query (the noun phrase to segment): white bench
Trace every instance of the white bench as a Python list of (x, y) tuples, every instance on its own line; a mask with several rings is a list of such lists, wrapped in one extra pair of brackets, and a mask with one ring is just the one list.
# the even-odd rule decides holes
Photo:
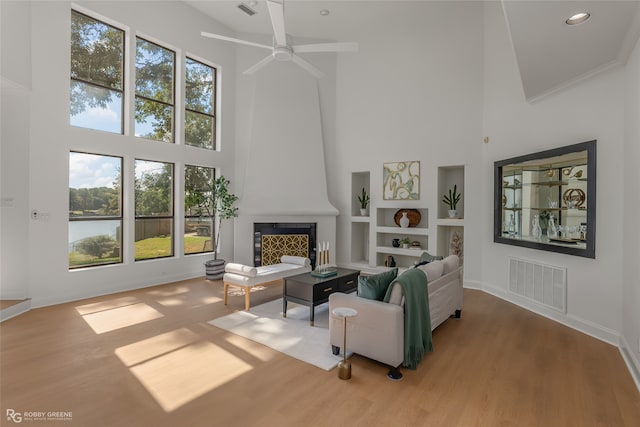
[(224, 289), (224, 304), (227, 305), (228, 287), (233, 286), (243, 288), (245, 297), (245, 310), (249, 311), (250, 307), (250, 288), (257, 285), (262, 285), (277, 281), (289, 276), (311, 271), (311, 263), (309, 258), (285, 255), (281, 257), (281, 263), (266, 266), (254, 267), (236, 263), (227, 263), (225, 267), (225, 272), (223, 277)]

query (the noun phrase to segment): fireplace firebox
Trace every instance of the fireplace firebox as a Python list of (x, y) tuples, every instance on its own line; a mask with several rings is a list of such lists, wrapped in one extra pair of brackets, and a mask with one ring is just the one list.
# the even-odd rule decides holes
[(254, 243), (253, 247), (254, 261), (254, 266), (258, 266), (274, 264), (280, 262), (281, 255), (291, 255), (308, 257), (311, 261), (312, 268), (315, 269), (316, 261), (316, 237), (317, 223), (254, 223)]

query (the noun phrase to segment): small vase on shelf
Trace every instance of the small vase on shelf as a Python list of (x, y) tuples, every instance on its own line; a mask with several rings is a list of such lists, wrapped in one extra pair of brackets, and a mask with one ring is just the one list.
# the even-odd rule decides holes
[(515, 224), (514, 217), (513, 213), (510, 214), (510, 219), (507, 225), (507, 231), (509, 236), (515, 236), (516, 234), (516, 228)]
[(457, 218), (457, 210), (448, 210), (448, 217), (454, 219), (452, 218)]
[(364, 217), (368, 216), (367, 214), (367, 210), (366, 208), (362, 209), (361, 207), (360, 211), (360, 215)]
[(547, 232), (547, 235), (549, 239), (554, 239), (558, 238), (558, 230), (555, 224), (555, 220), (553, 215), (552, 213), (549, 217)]
[(405, 228), (407, 228), (409, 225), (410, 221), (408, 217), (407, 216), (407, 212), (402, 212), (402, 216), (399, 221), (400, 227)]
[(539, 220), (539, 217), (536, 213), (533, 218), (532, 225), (532, 231), (531, 233), (533, 238), (537, 240), (540, 240), (542, 236), (542, 231)]

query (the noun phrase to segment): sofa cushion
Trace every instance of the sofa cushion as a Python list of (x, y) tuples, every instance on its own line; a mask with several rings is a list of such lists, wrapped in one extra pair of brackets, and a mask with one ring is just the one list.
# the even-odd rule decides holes
[(456, 255), (450, 255), (443, 260), (444, 264), (444, 269), (442, 274), (445, 275), (455, 270), (459, 267), (459, 257)]
[(427, 277), (427, 282), (431, 282), (436, 280), (443, 275), (444, 267), (444, 261), (438, 260), (440, 261), (433, 261), (425, 265), (422, 265), (418, 267), (424, 271)]
[(397, 267), (375, 275), (366, 276), (360, 275), (358, 278), (358, 296), (364, 298), (382, 301), (386, 293), (390, 283), (397, 277), (398, 269)]

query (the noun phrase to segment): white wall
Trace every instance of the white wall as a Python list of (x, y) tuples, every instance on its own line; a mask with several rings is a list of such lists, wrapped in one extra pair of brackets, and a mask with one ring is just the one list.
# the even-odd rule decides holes
[(30, 51), (31, 29), (31, 8), (29, 2), (12, 2), (2, 1), (0, 5), (0, 49), (3, 57), (0, 61), (1, 79), (0, 127), (0, 196), (2, 200), (0, 211), (0, 299), (23, 299), (29, 296), (28, 276), (24, 273), (28, 270), (28, 252), (29, 221), (28, 196), (29, 172), (29, 133), (31, 70)]
[(336, 99), (336, 145), (329, 150), (334, 158), (328, 163), (330, 198), (341, 214), (338, 218), (338, 259), (348, 263), (350, 243), (349, 220), (352, 202), (350, 185), (352, 172), (370, 171), (370, 190), (373, 206), (392, 206), (382, 200), (382, 169), (385, 162), (420, 160), (421, 164), (420, 201), (406, 203), (404, 207), (426, 206), (430, 211), (421, 226), (429, 225), (430, 252), (438, 251), (431, 244), (437, 231), (434, 222), (442, 195), (437, 190), (437, 166), (465, 164), (469, 181), (464, 193), (466, 234), (465, 243), (465, 279), (480, 280), (479, 240), (477, 231), (480, 217), (476, 215), (483, 196), (480, 181), (476, 179), (480, 172), (483, 55), (482, 48), (482, 4), (478, 2), (404, 2), (401, 8), (393, 4), (374, 2), (366, 7), (377, 8), (379, 21), (360, 23), (339, 36), (341, 40), (352, 40), (360, 43), (360, 51), (354, 55), (339, 55), (337, 64)]
[(635, 365), (636, 380), (640, 388), (640, 264), (637, 259), (640, 252), (640, 227), (638, 227), (638, 212), (640, 212), (640, 178), (638, 174), (638, 166), (640, 162), (640, 42), (638, 42), (632, 56), (627, 65), (625, 89), (627, 95), (625, 123), (624, 192), (623, 202), (624, 228), (624, 265), (622, 299), (622, 344)]
[[(16, 159), (15, 168), (24, 167), (28, 172), (28, 190), (23, 194), (18, 182), (3, 185), (3, 191), (28, 197), (28, 209), (36, 209), (46, 214), (44, 219), (28, 222), (28, 231), (20, 239), (28, 239), (28, 250), (20, 254), (24, 260), (20, 274), (27, 279), (33, 307), (151, 285), (204, 274), (203, 263), (212, 255), (193, 255), (185, 258), (178, 250), (174, 258), (141, 262), (133, 262), (133, 205), (125, 203), (125, 264), (69, 271), (67, 264), (68, 159), (70, 149), (125, 156), (125, 177), (135, 158), (154, 160), (171, 159), (179, 170), (186, 164), (204, 165), (219, 168), (225, 175), (234, 176), (233, 156), (235, 93), (235, 49), (227, 43), (202, 38), (199, 33), (204, 29), (230, 33), (227, 29), (180, 2), (155, 2), (151, 12), (149, 2), (86, 2), (81, 5), (140, 34), (178, 49), (178, 57), (185, 52), (218, 65), (222, 78), (221, 96), (225, 99), (218, 119), (222, 130), (220, 143), (224, 149), (220, 152), (206, 152), (181, 145), (141, 140), (131, 135), (120, 136), (69, 126), (70, 2), (34, 2), (31, 6), (31, 67), (25, 74), (31, 74), (30, 128), (19, 132), (30, 137), (28, 160)], [(221, 256), (232, 254), (233, 228), (230, 220), (223, 231), (226, 237)], [(3, 43), (2, 61), (20, 56), (11, 49), (22, 49), (21, 43), (5, 52)], [(182, 183), (176, 179), (177, 199), (180, 200)], [(132, 182), (125, 183), (124, 191), (133, 194)], [(133, 49), (128, 49), (128, 61), (133, 68)], [(2, 262), (5, 266), (11, 259), (3, 250)], [(21, 34), (8, 34), (13, 38), (20, 38)]]
[[(624, 70), (620, 68), (613, 70), (531, 104), (525, 102), (519, 78), (518, 69), (499, 2), (488, 2), (485, 7), (485, 75), (484, 132), (492, 141), (484, 147), (482, 172), (484, 201), (482, 212), (482, 287), (492, 293), (520, 304), (613, 343), (617, 343), (617, 333), (621, 327), (622, 269), (621, 249), (623, 240), (624, 180), (622, 165), (624, 160)], [(597, 215), (596, 260), (494, 243), (492, 235), (493, 207), (492, 193), (494, 161), (556, 147), (585, 141), (597, 139)], [(568, 312), (566, 316), (537, 306), (508, 293), (508, 256), (514, 256), (568, 268)]]

